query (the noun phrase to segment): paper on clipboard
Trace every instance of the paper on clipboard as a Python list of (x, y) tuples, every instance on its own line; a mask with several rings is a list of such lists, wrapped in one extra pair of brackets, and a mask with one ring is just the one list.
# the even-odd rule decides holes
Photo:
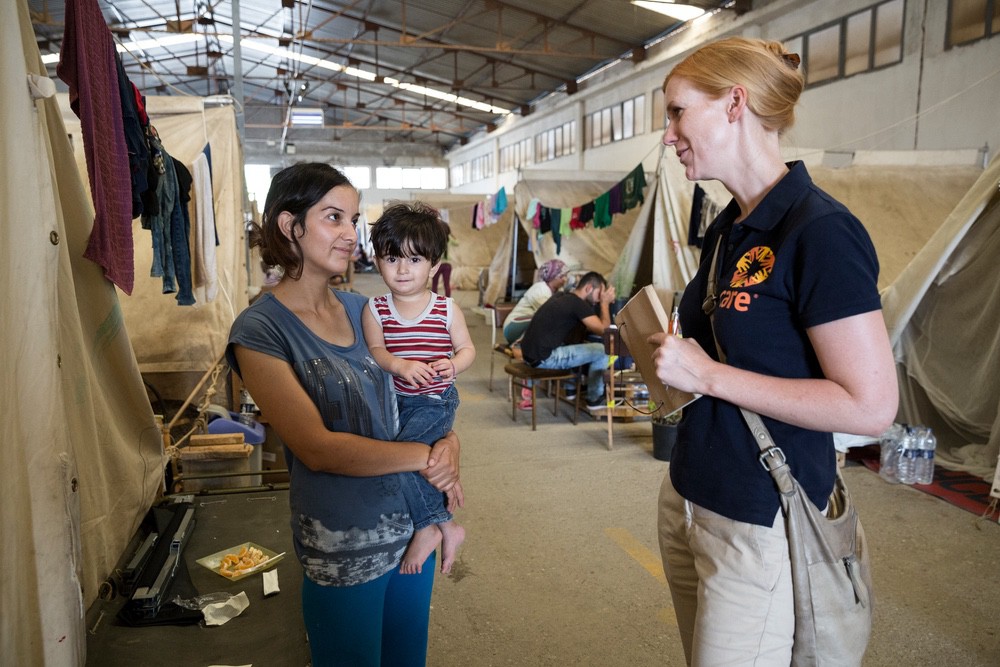
[(615, 318), (620, 336), (634, 359), (637, 369), (647, 386), (649, 392), (652, 416), (659, 418), (666, 417), (678, 411), (701, 396), (666, 386), (657, 378), (652, 356), (657, 347), (647, 342), (648, 337), (655, 333), (668, 331), (669, 319), (652, 285), (647, 285), (628, 301)]

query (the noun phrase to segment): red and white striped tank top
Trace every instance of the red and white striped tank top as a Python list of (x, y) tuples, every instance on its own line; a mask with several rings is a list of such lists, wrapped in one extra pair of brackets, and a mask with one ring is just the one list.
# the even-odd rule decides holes
[[(450, 334), (452, 299), (432, 293), (432, 298), (427, 307), (415, 320), (404, 320), (396, 310), (391, 294), (375, 297), (369, 300), (369, 306), (381, 326), (387, 351), (397, 357), (429, 363), (439, 359), (450, 359), (453, 355), (453, 345)], [(441, 380), (422, 387), (414, 387), (401, 378), (393, 377), (397, 393), (409, 395), (440, 394), (452, 384), (452, 380)]]

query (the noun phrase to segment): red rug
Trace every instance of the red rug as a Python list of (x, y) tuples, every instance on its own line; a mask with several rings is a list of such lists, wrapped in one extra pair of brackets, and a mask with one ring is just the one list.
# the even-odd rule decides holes
[[(993, 499), (990, 495), (991, 485), (982, 479), (966, 472), (945, 469), (940, 466), (935, 466), (933, 482), (927, 485), (913, 484), (913, 488), (941, 499), (960, 508), (980, 516), (986, 515)], [(847, 460), (859, 462), (877, 474), (880, 467), (880, 448), (877, 444), (863, 447), (850, 448), (846, 456)]]

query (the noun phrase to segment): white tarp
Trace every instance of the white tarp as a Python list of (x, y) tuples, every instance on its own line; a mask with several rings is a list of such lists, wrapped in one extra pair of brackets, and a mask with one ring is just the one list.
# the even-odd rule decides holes
[(881, 297), (894, 349), (901, 393), (901, 415), (906, 422), (931, 426), (938, 440), (938, 461), (945, 467), (966, 470), (992, 482), (1000, 448), (1000, 315), (1000, 272), (996, 269), (1000, 249), (1000, 156), (995, 158), (930, 239)]
[(80, 177), (55, 98), (31, 99), (27, 75), (48, 76), (39, 56), (26, 1), (0, 3), (2, 74), (0, 163), (4, 165), (0, 179), (0, 270), (3, 274), (2, 312), (0, 404), (4, 406), (0, 452), (0, 557), (5, 565), (0, 576), (0, 654), (8, 665), (82, 665), (86, 649), (84, 613), (162, 486), (163, 459), (161, 442), (134, 356), (115, 288), (104, 277), (100, 267), (82, 257), (94, 218), (85, 180)]

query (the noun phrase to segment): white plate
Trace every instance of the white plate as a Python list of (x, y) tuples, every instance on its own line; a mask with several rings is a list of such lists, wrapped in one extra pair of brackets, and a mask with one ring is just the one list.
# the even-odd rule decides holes
[[(285, 556), (284, 551), (280, 554), (252, 542), (246, 542), (220, 551), (196, 560), (197, 563), (230, 581), (238, 581), (246, 577), (269, 569), (278, 563)], [(234, 577), (229, 577), (221, 574), (220, 567), (223, 558), (229, 554), (238, 555), (244, 547), (249, 548), (258, 548), (268, 559)]]

